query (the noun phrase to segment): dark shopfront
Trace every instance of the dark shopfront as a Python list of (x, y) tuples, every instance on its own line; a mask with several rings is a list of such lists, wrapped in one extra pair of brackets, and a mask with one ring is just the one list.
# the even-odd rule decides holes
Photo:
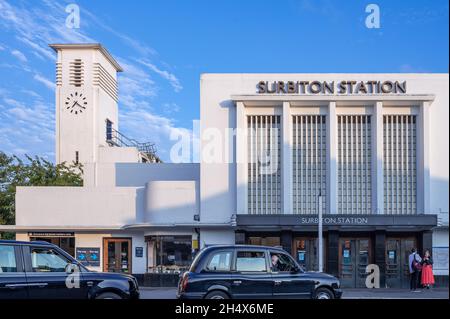
[[(339, 277), (344, 287), (365, 287), (366, 267), (369, 263), (378, 265), (380, 270), (380, 287), (399, 288), (409, 288), (408, 265), (408, 258), (411, 248), (416, 247), (421, 252), (432, 247), (432, 227), (436, 226), (437, 220), (436, 215), (352, 215), (324, 215), (323, 219), (324, 255), (324, 271)], [(306, 270), (318, 270), (318, 254), (317, 217), (306, 215), (237, 215), (236, 244), (259, 244), (271, 246), (281, 246), (287, 251), (291, 253)]]

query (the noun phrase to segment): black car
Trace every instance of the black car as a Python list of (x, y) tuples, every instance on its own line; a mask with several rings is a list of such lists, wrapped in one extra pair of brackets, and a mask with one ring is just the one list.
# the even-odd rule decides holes
[(102, 273), (90, 271), (71, 256), (55, 245), (45, 242), (25, 242), (0, 240), (0, 299), (130, 299), (139, 299), (139, 290), (137, 280), (130, 275), (115, 273)]
[(200, 251), (192, 263), (190, 269), (180, 277), (177, 298), (184, 299), (206, 299), (255, 298), (259, 299), (266, 298), (305, 298), (328, 299), (341, 298), (342, 294), (339, 280), (333, 276), (324, 273), (312, 272), (305, 272), (284, 249), (271, 247), (238, 245), (230, 246), (211, 246)]

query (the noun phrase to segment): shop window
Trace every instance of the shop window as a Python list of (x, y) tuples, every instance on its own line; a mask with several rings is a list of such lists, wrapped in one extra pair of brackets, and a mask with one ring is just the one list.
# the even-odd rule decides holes
[(166, 273), (178, 273), (187, 270), (192, 260), (192, 240), (191, 236), (156, 236), (154, 240), (154, 247), (155, 265), (149, 267), (149, 272)]
[(276, 247), (280, 246), (280, 237), (248, 237), (247, 242), (247, 244), (254, 245), (260, 245), (265, 246)]

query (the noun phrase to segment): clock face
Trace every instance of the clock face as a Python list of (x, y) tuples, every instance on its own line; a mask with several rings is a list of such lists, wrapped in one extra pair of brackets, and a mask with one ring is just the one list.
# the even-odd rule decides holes
[(65, 108), (71, 112), (69, 113), (77, 114), (81, 113), (86, 110), (87, 105), (86, 98), (83, 94), (84, 93), (73, 92), (68, 95), (65, 101)]

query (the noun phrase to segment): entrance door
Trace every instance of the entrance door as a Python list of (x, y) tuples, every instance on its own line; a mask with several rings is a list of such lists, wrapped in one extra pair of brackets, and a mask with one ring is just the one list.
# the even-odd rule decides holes
[(103, 246), (103, 271), (108, 272), (116, 272), (131, 273), (131, 239), (111, 238), (105, 238)]
[(360, 239), (340, 239), (339, 252), (339, 258), (340, 262), (339, 267), (340, 280), (343, 287), (349, 287), (354, 288), (365, 287), (366, 271), (366, 267), (370, 262), (371, 258), (370, 247), (370, 239), (366, 238)]
[(416, 242), (414, 238), (388, 238), (386, 241), (386, 285), (391, 288), (409, 288), (409, 256), (412, 248), (416, 247)]
[[(318, 243), (318, 238), (304, 237), (295, 239), (293, 256), (296, 258), (297, 262), (301, 265), (304, 270), (309, 271), (318, 271), (319, 269)], [(325, 245), (326, 241), (324, 239), (323, 244), (324, 244), (323, 249), (324, 273), (326, 270), (325, 268), (326, 264), (326, 258), (325, 254), (326, 250), (326, 246)]]

